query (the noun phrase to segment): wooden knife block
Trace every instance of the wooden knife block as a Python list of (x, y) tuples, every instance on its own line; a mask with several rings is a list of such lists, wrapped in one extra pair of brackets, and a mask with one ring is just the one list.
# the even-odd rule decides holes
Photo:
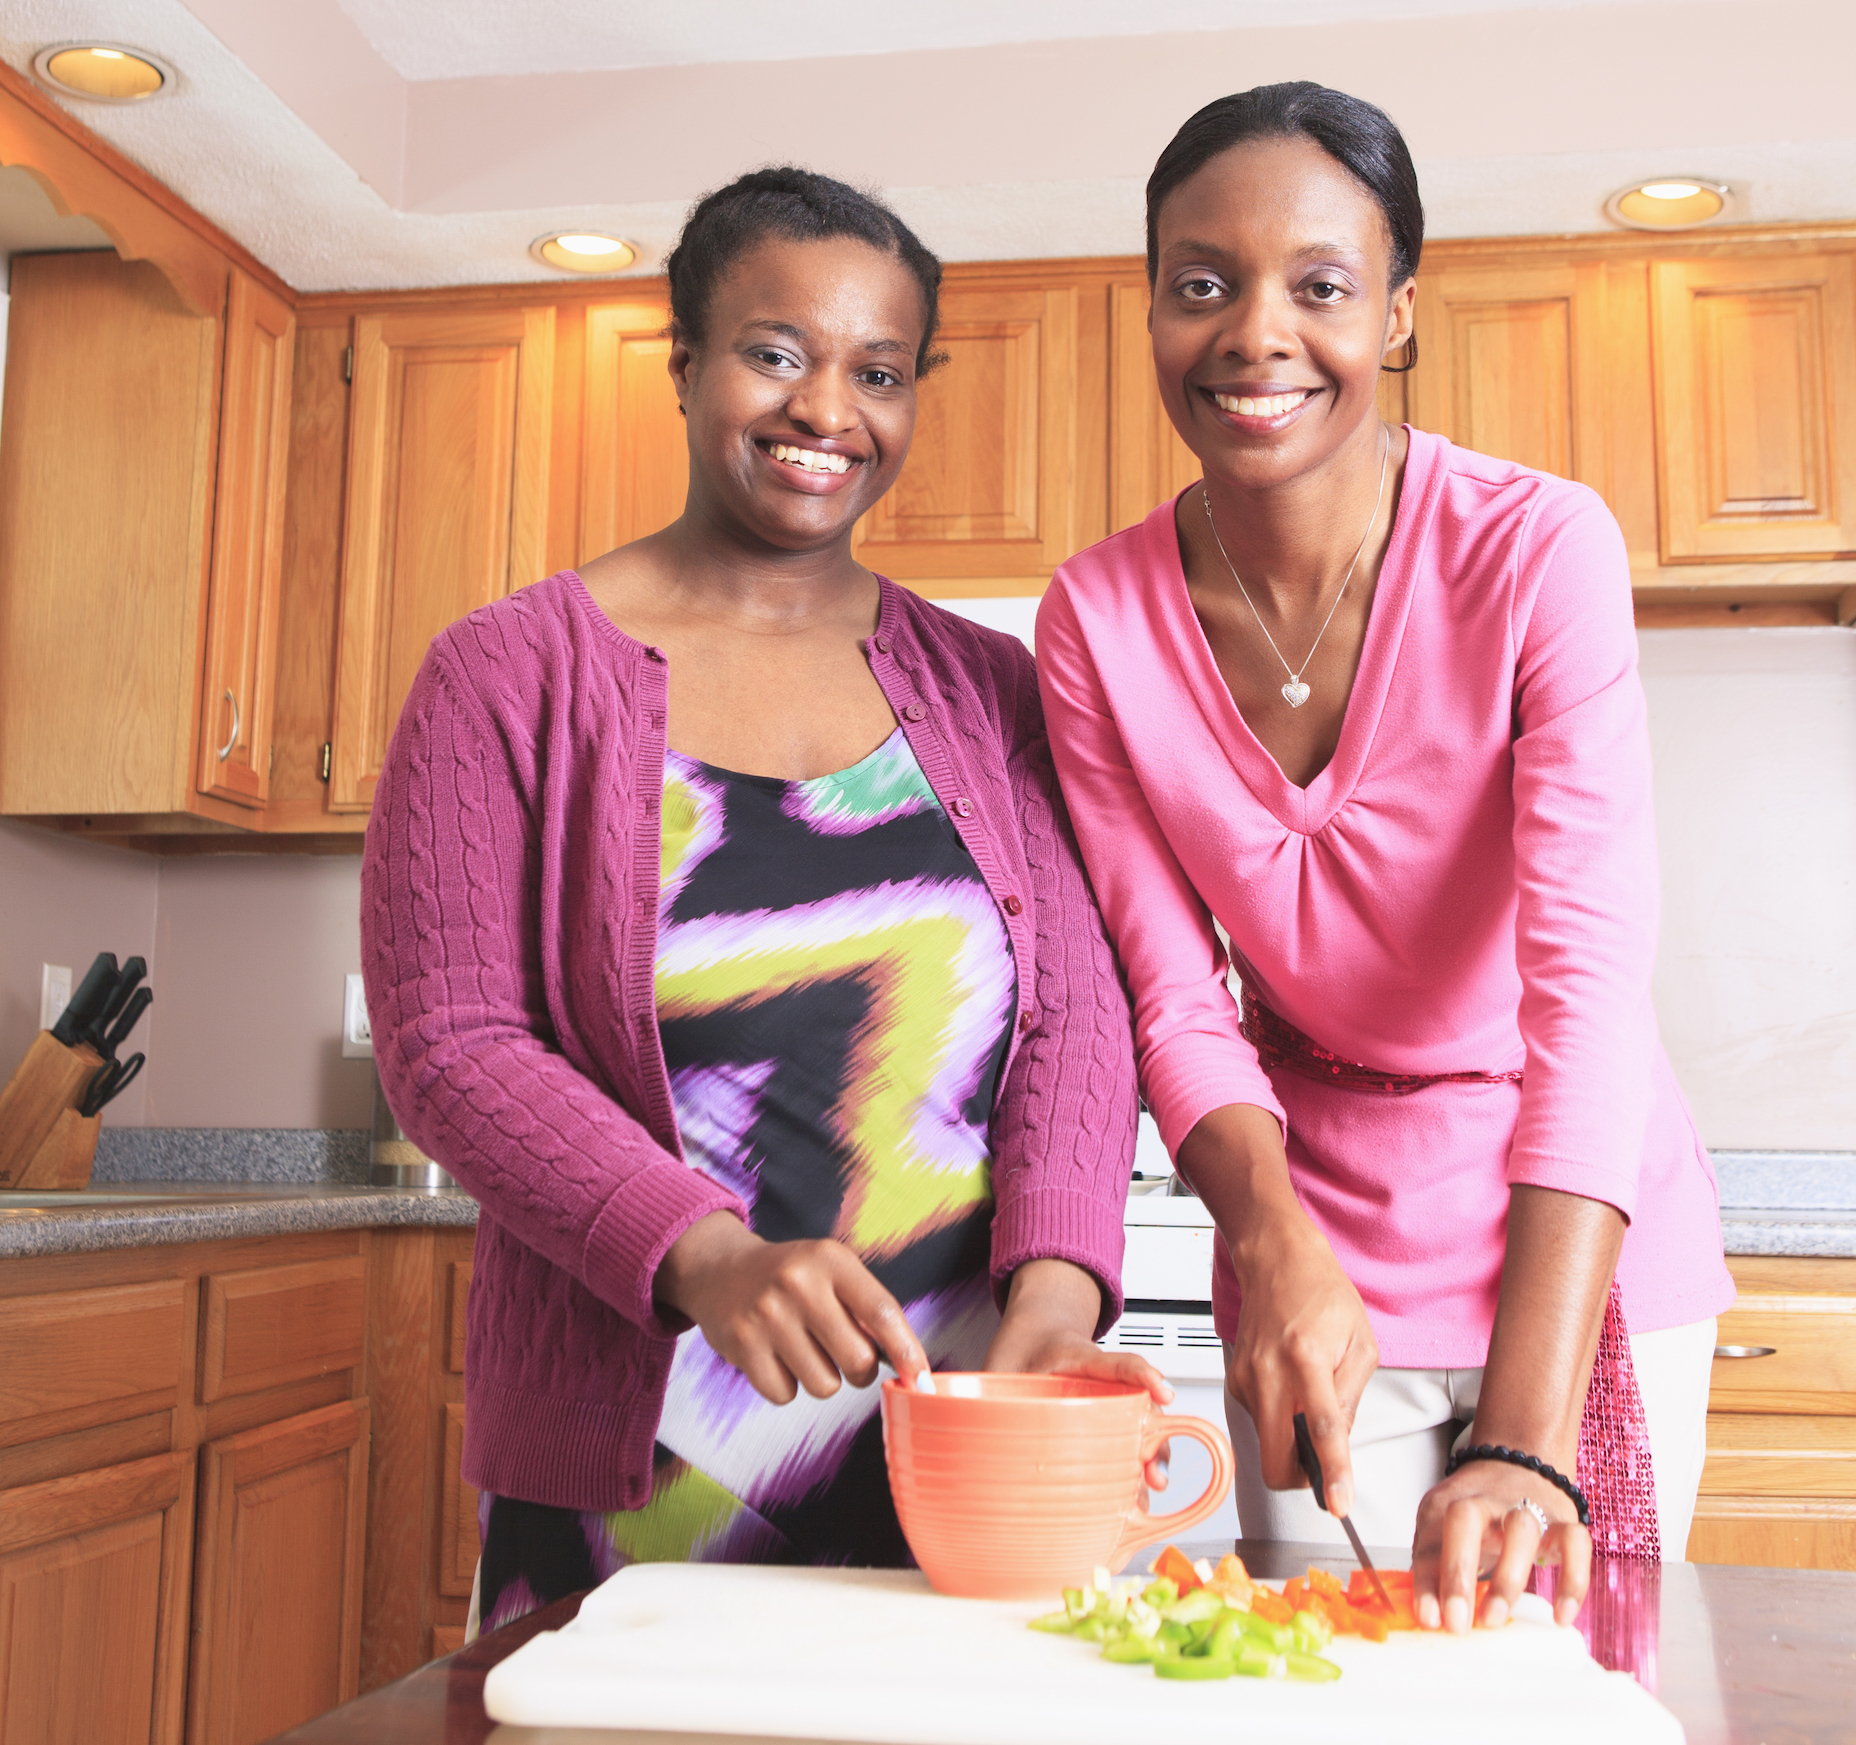
[(87, 1045), (67, 1047), (46, 1031), (41, 1031), (0, 1096), (0, 1191), (75, 1189), (88, 1185), (101, 1123), (101, 1116), (82, 1117), (77, 1109), (103, 1060)]

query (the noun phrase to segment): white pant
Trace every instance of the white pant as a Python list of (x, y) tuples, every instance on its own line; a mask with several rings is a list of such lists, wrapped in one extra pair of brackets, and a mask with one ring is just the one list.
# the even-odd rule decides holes
[[(1406, 1548), (1413, 1542), (1418, 1504), (1442, 1477), (1452, 1447), (1467, 1437), (1479, 1395), (1483, 1369), (1381, 1369), (1369, 1381), (1357, 1410), (1351, 1441), (1355, 1477), (1352, 1519), (1366, 1545)], [(1706, 1449), (1705, 1426), (1716, 1322), (1709, 1321), (1631, 1336), (1632, 1359), (1650, 1441), (1662, 1548), (1666, 1560), (1683, 1561)], [(1257, 1433), (1246, 1409), (1227, 1392), (1225, 1405), (1236, 1462), (1235, 1498), (1244, 1537), (1347, 1543), (1336, 1520), (1316, 1508), (1310, 1490), (1270, 1491), (1262, 1481)]]

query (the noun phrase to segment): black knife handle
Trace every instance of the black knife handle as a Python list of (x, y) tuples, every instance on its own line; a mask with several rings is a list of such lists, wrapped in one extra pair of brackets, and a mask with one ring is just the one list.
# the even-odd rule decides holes
[(90, 1027), (94, 1037), (100, 1042), (114, 1023), (147, 973), (146, 961), (139, 955), (130, 957), (123, 965), (114, 988), (99, 1014)]
[(1304, 1413), (1299, 1412), (1294, 1415), (1293, 1424), (1298, 1460), (1310, 1483), (1317, 1507), (1325, 1513), (1327, 1509), (1323, 1472)]
[(97, 956), (51, 1031), (54, 1038), (66, 1046), (74, 1046), (82, 1039), (89, 1024), (108, 1001), (118, 974), (117, 961), (113, 953), (105, 952)]
[(105, 1039), (101, 1051), (109, 1058), (114, 1058), (120, 1045), (124, 1042), (144, 1013), (152, 1003), (154, 997), (151, 987), (143, 986), (136, 990)]

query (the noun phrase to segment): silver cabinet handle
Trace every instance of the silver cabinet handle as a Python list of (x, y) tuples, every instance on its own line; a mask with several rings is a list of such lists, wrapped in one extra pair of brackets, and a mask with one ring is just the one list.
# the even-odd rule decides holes
[(224, 692), (225, 699), (232, 704), (232, 724), (230, 736), (223, 746), (218, 749), (216, 756), (218, 761), (225, 761), (238, 741), (240, 733), (240, 715), (237, 700), (232, 691), (228, 688)]
[(1777, 1348), (1766, 1346), (1728, 1345), (1716, 1345), (1713, 1355), (1717, 1359), (1744, 1359), (1765, 1357), (1777, 1354)]

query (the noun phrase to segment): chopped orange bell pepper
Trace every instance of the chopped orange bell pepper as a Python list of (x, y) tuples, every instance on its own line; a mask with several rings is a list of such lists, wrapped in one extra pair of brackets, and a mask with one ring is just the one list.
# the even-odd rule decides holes
[(1181, 1596), (1204, 1585), (1189, 1559), (1176, 1546), (1168, 1545), (1151, 1566), (1151, 1574), (1173, 1580)]
[(1220, 1595), (1227, 1604), (1243, 1610), (1249, 1610), (1254, 1587), (1241, 1560), (1233, 1553), (1227, 1553), (1219, 1561), (1207, 1586)]
[(1253, 1593), (1251, 1607), (1252, 1613), (1268, 1622), (1285, 1624), (1291, 1622), (1295, 1608), (1281, 1596), (1263, 1587), (1257, 1587)]

